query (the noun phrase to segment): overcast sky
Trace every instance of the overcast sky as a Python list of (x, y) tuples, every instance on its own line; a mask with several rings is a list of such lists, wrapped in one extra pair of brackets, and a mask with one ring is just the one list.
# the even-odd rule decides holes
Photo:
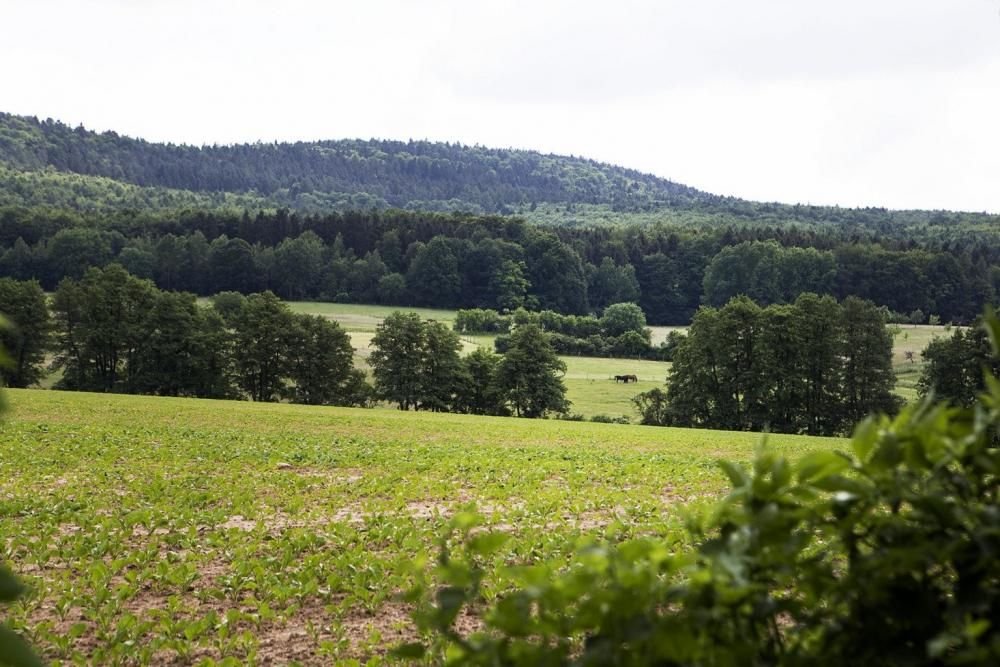
[(1000, 211), (1000, 0), (713, 0), (498, 2), (400, 0), (229, 2), (213, 0), (0, 0), (0, 109), (154, 140), (201, 144), (275, 140), (359, 138), (429, 139), (580, 155), (646, 171), (711, 192), (767, 201)]

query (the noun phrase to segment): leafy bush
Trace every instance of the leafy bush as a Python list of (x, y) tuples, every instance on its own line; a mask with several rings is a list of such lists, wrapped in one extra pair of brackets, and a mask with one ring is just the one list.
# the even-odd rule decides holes
[[(10, 665), (14, 667), (33, 667), (41, 663), (21, 637), (0, 621), (0, 665)], [(8, 569), (0, 563), (0, 603), (12, 602), (22, 595), (25, 591), (24, 587)], [(0, 367), (7, 367), (11, 365), (11, 361), (2, 345), (0, 345)], [(0, 334), (9, 326), (5, 318), (0, 314)], [(0, 392), (0, 414), (5, 410), (4, 396)]]
[[(505, 535), (476, 530), (477, 517), (465, 513), (454, 518), (433, 572), (410, 595), (419, 605), (414, 618), (429, 640), (400, 647), (399, 655), (463, 665), (581, 664), (592, 665), (856, 665), (879, 664), (946, 665), (1000, 663), (1000, 447), (1000, 381), (990, 378), (988, 392), (973, 408), (924, 403), (908, 408), (896, 418), (871, 417), (857, 428), (848, 452), (819, 451), (794, 463), (762, 446), (749, 471), (728, 461), (720, 464), (732, 483), (731, 493), (713, 508), (688, 522), (694, 550), (679, 550), (652, 536), (615, 545), (592, 543), (578, 552), (567, 567), (548, 563), (519, 567), (506, 566)], [(483, 624), (475, 633), (456, 630), (455, 621), (464, 607), (473, 608)], [(510, 586), (499, 596), (482, 582), (494, 567)]]
[(597, 423), (620, 424), (628, 424), (632, 422), (627, 416), (621, 415), (616, 416), (604, 414), (596, 414), (591, 417), (589, 421)]

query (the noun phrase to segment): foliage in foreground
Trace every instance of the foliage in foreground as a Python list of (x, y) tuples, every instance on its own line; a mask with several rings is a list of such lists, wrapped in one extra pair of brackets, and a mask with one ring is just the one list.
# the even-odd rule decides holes
[[(904, 664), (919, 665), (998, 664), (1000, 655), (1000, 537), (1000, 449), (996, 446), (1000, 419), (1000, 382), (990, 377), (987, 392), (973, 408), (922, 403), (893, 418), (872, 418), (859, 425), (848, 453), (815, 451), (794, 464), (764, 447), (758, 452), (751, 471), (723, 461), (733, 491), (709, 513), (690, 519), (689, 529), (698, 549), (676, 553), (664, 539), (641, 538), (613, 546), (595, 543), (579, 552), (569, 567), (557, 571), (552, 565), (502, 566), (515, 585), (509, 593), (491, 600), (479, 583), (503, 556), (504, 534), (476, 531), (474, 515), (458, 515), (444, 541), (432, 583), (425, 582), (410, 594), (422, 603), (414, 618), (432, 641), (400, 647), (397, 654), (465, 665), (535, 664), (790, 665)], [(484, 622), (479, 632), (462, 632), (455, 624), (464, 607), (475, 609)]]
[[(15, 667), (40, 665), (40, 663), (20, 636), (4, 625), (0, 618), (0, 665), (11, 665)], [(25, 593), (25, 588), (6, 567), (0, 564), (0, 604), (9, 603), (15, 601)], [(4, 346), (0, 344), (0, 368), (7, 368), (13, 365), (6, 352)], [(10, 327), (4, 318), (0, 315), (0, 334), (4, 334)], [(4, 411), (5, 407), (2, 394), (0, 394), (0, 415)], [(6, 306), (8, 302), (0, 301), (2, 305)], [(0, 343), (4, 340), (0, 336)]]

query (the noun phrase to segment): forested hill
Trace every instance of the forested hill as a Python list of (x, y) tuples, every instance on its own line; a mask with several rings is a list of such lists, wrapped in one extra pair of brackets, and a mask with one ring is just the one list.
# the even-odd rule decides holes
[(280, 202), (302, 194), (314, 194), (317, 204), (352, 204), (356, 207), (392, 207), (419, 210), (467, 210), (504, 213), (526, 205), (552, 203), (608, 205), (624, 212), (690, 204), (708, 196), (694, 189), (636, 171), (579, 158), (549, 155), (523, 150), (506, 150), (423, 141), (346, 140), (286, 143), (264, 143), (201, 147), (153, 143), (108, 132), (97, 133), (48, 120), (0, 114), (0, 162), (17, 171), (54, 170), (107, 178), (143, 187), (156, 187), (204, 193), (251, 193)]
[(1000, 225), (1000, 215), (938, 211), (894, 211), (881, 208), (848, 208), (755, 202), (707, 193), (659, 177), (582, 158), (542, 154), (537, 152), (422, 141), (348, 140), (199, 147), (153, 143), (108, 132), (99, 133), (53, 121), (0, 113), (0, 207), (33, 207), (94, 212), (200, 209), (256, 210), (285, 208), (309, 214), (396, 208), (417, 211), (517, 215), (531, 222), (560, 226), (638, 223), (720, 228), (735, 225), (837, 227), (841, 232), (945, 240), (953, 238), (955, 229), (992, 236)]

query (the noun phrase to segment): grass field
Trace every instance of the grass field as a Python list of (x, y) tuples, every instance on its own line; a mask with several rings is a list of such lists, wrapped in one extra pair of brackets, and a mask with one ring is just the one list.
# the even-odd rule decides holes
[[(572, 403), (572, 412), (587, 417), (602, 414), (627, 417), (634, 420), (638, 417), (630, 400), (637, 394), (663, 384), (670, 364), (662, 362), (562, 356), (567, 365), (565, 380), (568, 398)], [(289, 302), (290, 307), (296, 312), (322, 315), (336, 321), (349, 332), (355, 352), (355, 364), (366, 371), (372, 336), (377, 326), (385, 316), (397, 310), (419, 313), (421, 317), (443, 321), (450, 326), (455, 317), (455, 311), (414, 308), (314, 302)], [(480, 346), (493, 350), (494, 335), (462, 335), (463, 353), (468, 353)], [(613, 383), (612, 377), (619, 374), (636, 374), (641, 382), (626, 385)], [(676, 327), (653, 327), (653, 338), (655, 343), (665, 339), (669, 331)]]
[(450, 327), (453, 322), (457, 311), (423, 308), (356, 304), (317, 302), (289, 302), (289, 306), (296, 312), (319, 315), (338, 321), (347, 331), (369, 331), (374, 332), (376, 327), (386, 316), (396, 311), (414, 312), (424, 319), (432, 319), (446, 323)]
[[(592, 358), (562, 357), (568, 367), (566, 378), (567, 396), (573, 402), (572, 412), (588, 417), (600, 414), (637, 418), (631, 399), (637, 394), (663, 385), (670, 364), (659, 362)], [(324, 315), (341, 323), (351, 334), (359, 367), (365, 368), (372, 332), (384, 316), (398, 309), (394, 307), (306, 302), (290, 302), (292, 310)], [(908, 401), (917, 399), (916, 384), (922, 369), (920, 353), (933, 338), (949, 334), (944, 326), (918, 325), (903, 325), (899, 334), (894, 338), (893, 365), (897, 375), (897, 394)], [(464, 353), (470, 352), (477, 346), (492, 348), (493, 336), (463, 336)], [(455, 311), (407, 308), (426, 317), (449, 323), (454, 321)], [(651, 327), (653, 344), (660, 344), (673, 329), (684, 331), (686, 327)], [(639, 384), (615, 385), (610, 377), (626, 373), (636, 374), (640, 379)], [(913, 352), (914, 362), (906, 359), (906, 352)]]
[[(12, 407), (0, 429), (0, 557), (29, 583), (34, 593), (5, 612), (50, 660), (97, 663), (191, 663), (229, 658), (234, 662), (326, 664), (334, 660), (381, 658), (391, 644), (413, 636), (407, 606), (395, 597), (408, 586), (413, 559), (429, 554), (448, 517), (461, 508), (478, 507), (488, 527), (511, 535), (496, 563), (562, 559), (584, 539), (606, 534), (614, 540), (651, 532), (678, 541), (683, 508), (704, 504), (724, 490), (724, 478), (713, 462), (721, 457), (746, 461), (760, 437), (754, 434), (451, 415), (27, 390), (7, 392)], [(772, 435), (771, 445), (792, 455), (843, 445), (841, 440)], [(490, 579), (491, 590), (504, 586), (499, 572)]]
[[(669, 368), (669, 363), (644, 361), (597, 358), (562, 357), (568, 367), (566, 376), (567, 396), (572, 403), (572, 412), (588, 418), (600, 414), (615, 416), (624, 415), (634, 420), (638, 417), (630, 400), (637, 394), (663, 385)], [(416, 312), (423, 317), (452, 324), (456, 311), (419, 308), (314, 302), (288, 302), (294, 311), (322, 315), (338, 322), (350, 333), (358, 367), (366, 370), (371, 338), (377, 326), (385, 316), (397, 310)], [(933, 338), (949, 334), (944, 326), (918, 325), (903, 325), (899, 334), (894, 338), (893, 365), (897, 375), (897, 394), (909, 401), (917, 398), (916, 384), (922, 369), (920, 353)], [(469, 353), (477, 347), (492, 349), (494, 336), (486, 335), (462, 335), (463, 353)], [(683, 327), (651, 326), (652, 342), (658, 344), (665, 340), (670, 331), (687, 329)], [(641, 382), (625, 385), (615, 384), (611, 379), (615, 374), (636, 374)], [(914, 362), (906, 359), (906, 352), (914, 353)]]
[[(946, 337), (951, 335), (951, 331), (944, 326), (930, 325), (902, 325), (900, 332), (894, 337), (893, 356), (893, 365), (897, 378), (896, 394), (908, 401), (917, 400), (917, 383), (924, 365), (921, 357), (921, 353), (931, 341), (938, 337)], [(912, 361), (906, 358), (908, 352), (914, 356)]]

